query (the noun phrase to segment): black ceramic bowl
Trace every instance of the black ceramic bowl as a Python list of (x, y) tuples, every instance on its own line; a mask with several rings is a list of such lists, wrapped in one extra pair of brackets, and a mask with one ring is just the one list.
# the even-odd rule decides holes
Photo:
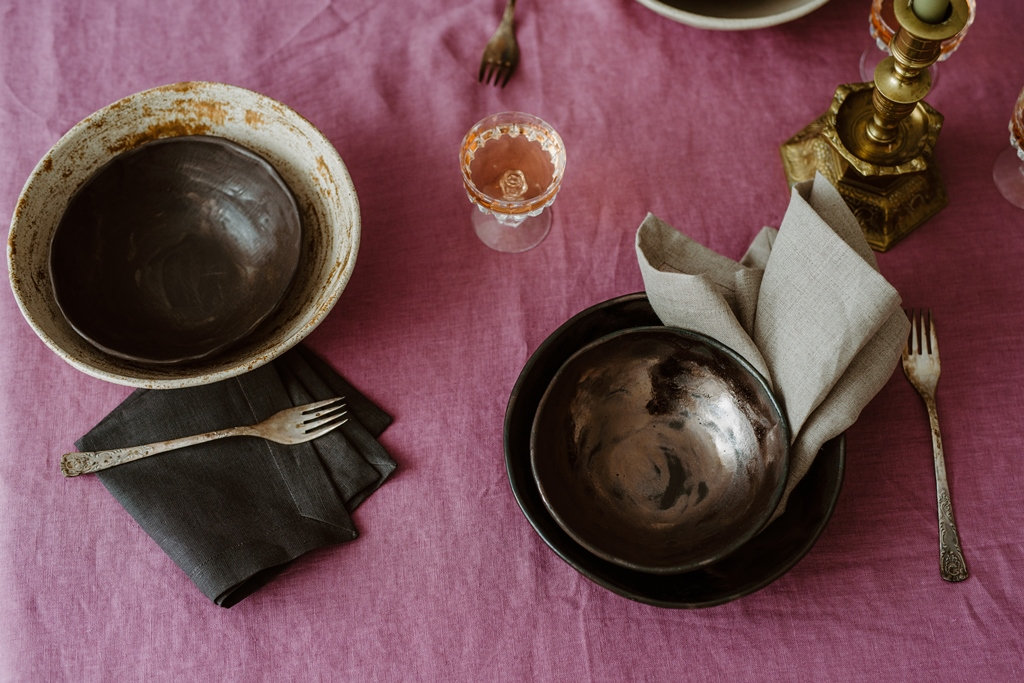
[(735, 352), (712, 339), (687, 330), (658, 326), (629, 329), (608, 335), (580, 349), (560, 368), (541, 400), (531, 431), (531, 464), (542, 498), (552, 516), (573, 539), (598, 556), (623, 566), (652, 573), (679, 573), (713, 563), (729, 554), (763, 528), (778, 504), (788, 471), (789, 429), (779, 406), (763, 378)]
[(710, 608), (750, 595), (781, 579), (811, 551), (827, 528), (841, 493), (846, 457), (845, 438), (841, 435), (827, 442), (788, 497), (785, 508), (766, 528), (722, 560), (686, 573), (654, 574), (627, 568), (600, 558), (576, 542), (552, 518), (541, 497), (530, 464), (529, 442), (536, 410), (547, 387), (563, 363), (581, 347), (607, 334), (634, 327), (662, 324), (643, 293), (633, 293), (600, 302), (572, 316), (546, 337), (526, 362), (511, 391), (504, 422), (504, 456), (509, 485), (523, 516), (542, 541), (562, 560), (593, 583), (628, 599), (665, 608), (680, 609)]
[(147, 363), (171, 363), (199, 359), (221, 351), (246, 336), (277, 307), (294, 276), (299, 259), (302, 230), (298, 207), (292, 193), (271, 165), (248, 149), (220, 137), (184, 136), (156, 140), (112, 158), (74, 195), (56, 230), (51, 247), (51, 277), (57, 303), (74, 330), (109, 354)]

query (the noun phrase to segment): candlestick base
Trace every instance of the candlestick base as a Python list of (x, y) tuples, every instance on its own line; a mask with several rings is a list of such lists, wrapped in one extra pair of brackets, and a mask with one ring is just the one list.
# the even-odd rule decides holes
[(809, 179), (818, 171), (835, 185), (859, 221), (872, 248), (884, 252), (948, 204), (948, 198), (935, 163), (934, 150), (943, 121), (942, 115), (923, 101), (931, 87), (930, 66), (939, 58), (943, 43), (961, 34), (969, 20), (969, 0), (950, 0), (941, 20), (933, 24), (921, 20), (914, 12), (909, 1), (892, 4), (899, 28), (889, 44), (891, 54), (875, 68), (874, 82), (840, 85), (828, 111), (780, 147), (786, 177), (791, 184)]
[(836, 187), (862, 226), (868, 243), (876, 251), (886, 251), (946, 206), (948, 197), (932, 154), (944, 119), (940, 113), (921, 100), (900, 123), (898, 133), (890, 144), (880, 145), (869, 136), (867, 129), (873, 113), (873, 83), (839, 85), (828, 111), (783, 144), (780, 149), (784, 170), (790, 186), (813, 177), (818, 171)]

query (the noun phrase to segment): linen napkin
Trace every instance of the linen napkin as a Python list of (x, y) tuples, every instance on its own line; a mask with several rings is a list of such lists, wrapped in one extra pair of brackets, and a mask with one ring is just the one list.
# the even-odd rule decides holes
[(96, 473), (104, 485), (148, 534), (216, 605), (231, 607), (269, 581), (292, 560), (313, 549), (349, 541), (359, 536), (349, 514), (387, 479), (397, 465), (376, 439), (392, 420), (310, 350), (299, 346), (267, 365), (237, 377), (208, 385), (168, 390), (137, 390), (75, 444), (81, 450), (97, 450), (139, 444), (257, 422), (284, 408), (338, 396), (347, 398), (350, 421), (315, 441), (288, 446), (253, 437), (228, 438), (159, 455)]
[(763, 228), (739, 263), (700, 245), (652, 215), (647, 216), (637, 231), (636, 250), (649, 302), (663, 323), (705, 333), (737, 351), (766, 377), (783, 406), (793, 434), (789, 474), (776, 517), (783, 512), (790, 493), (809, 468), (823, 444), (852, 426), (863, 408), (888, 380), (899, 360), (910, 327), (897, 292), (878, 271), (876, 260), (855, 217), (832, 184), (819, 175), (793, 188), (790, 203), (779, 229)]

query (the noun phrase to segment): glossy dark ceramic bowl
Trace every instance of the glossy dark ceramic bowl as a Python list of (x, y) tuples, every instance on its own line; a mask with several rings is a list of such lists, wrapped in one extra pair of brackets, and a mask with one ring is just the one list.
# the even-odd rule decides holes
[(628, 329), (604, 337), (577, 351), (559, 370), (541, 400), (531, 434), (531, 466), (542, 497), (550, 513), (569, 535), (597, 556), (626, 567), (653, 573), (678, 573), (707, 565), (728, 555), (762, 529), (778, 505), (788, 471), (789, 430), (779, 405), (762, 377), (731, 349), (699, 333), (662, 326)]
[(573, 539), (555, 521), (544, 504), (532, 472), (529, 449), (533, 420), (544, 392), (563, 363), (583, 346), (605, 335), (624, 329), (661, 324), (644, 293), (640, 292), (617, 297), (592, 305), (559, 325), (538, 346), (523, 367), (511, 391), (505, 416), (503, 435), (506, 470), (511, 491), (526, 521), (552, 552), (574, 570), (593, 583), (630, 600), (670, 609), (705, 609), (733, 601), (756, 592), (783, 578), (811, 551), (828, 526), (841, 493), (846, 457), (845, 438), (841, 435), (827, 442), (789, 495), (784, 509), (766, 528), (722, 560), (688, 572), (672, 574), (655, 574), (627, 568), (596, 556)]
[(101, 168), (73, 197), (56, 230), (51, 247), (51, 277), (57, 302), (69, 322), (80, 334), (110, 354), (146, 363), (174, 363), (202, 358), (228, 348), (246, 336), (278, 306), (294, 276), (299, 259), (302, 231), (298, 208), (290, 190), (270, 164), (244, 147), (222, 138), (210, 136), (180, 136), (153, 141), (118, 156)]

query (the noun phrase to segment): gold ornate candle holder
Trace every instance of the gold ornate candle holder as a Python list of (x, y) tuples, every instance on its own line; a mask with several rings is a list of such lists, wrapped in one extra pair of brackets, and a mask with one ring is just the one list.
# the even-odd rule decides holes
[(943, 208), (949, 200), (932, 154), (944, 119), (940, 113), (923, 101), (931, 86), (929, 67), (939, 58), (942, 42), (958, 34), (967, 24), (969, 11), (967, 0), (952, 0), (946, 18), (940, 23), (928, 23), (918, 18), (911, 7), (911, 0), (896, 0), (893, 7), (900, 27), (890, 45), (891, 53), (876, 69), (873, 83), (840, 84), (827, 111), (781, 146), (783, 164), (789, 185), (812, 178), (817, 171), (835, 185), (863, 227), (868, 242), (876, 251), (885, 251)]

